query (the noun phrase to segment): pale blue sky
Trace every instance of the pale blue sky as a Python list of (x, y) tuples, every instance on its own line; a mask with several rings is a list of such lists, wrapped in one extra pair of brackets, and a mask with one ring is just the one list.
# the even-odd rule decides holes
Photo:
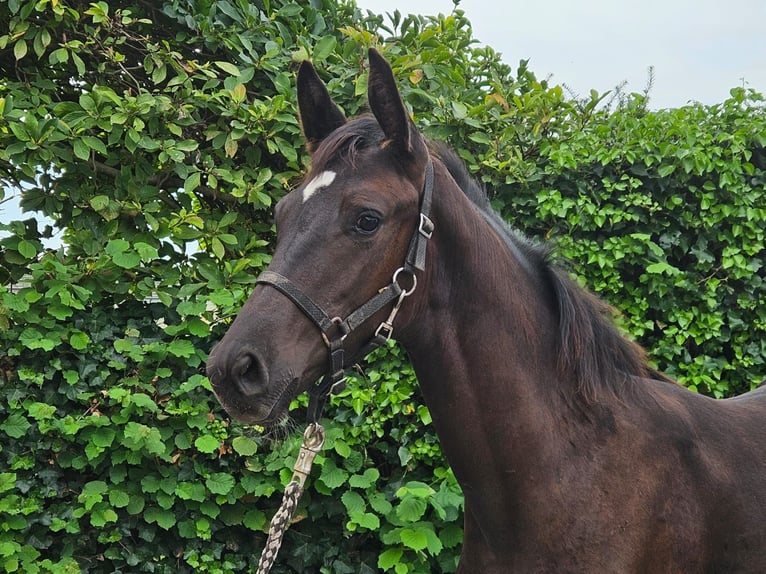
[[(531, 70), (540, 78), (551, 77), (552, 82), (569, 86), (575, 92), (586, 96), (591, 88), (603, 92), (626, 80), (627, 90), (641, 92), (646, 84), (648, 67), (654, 66), (655, 78), (649, 105), (654, 108), (679, 107), (691, 101), (713, 104), (727, 99), (730, 88), (745, 85), (766, 94), (766, 0), (760, 0), (541, 0), (461, 0), (459, 6), (471, 21), (475, 37), (502, 54), (505, 61), (515, 68), (520, 59), (529, 59)], [(453, 0), (356, 0), (359, 7), (382, 14), (398, 9), (401, 13), (448, 14), (454, 9)]]

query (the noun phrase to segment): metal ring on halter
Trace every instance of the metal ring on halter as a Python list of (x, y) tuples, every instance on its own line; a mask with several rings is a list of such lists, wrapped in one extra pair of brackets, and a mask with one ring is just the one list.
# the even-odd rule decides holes
[[(336, 316), (330, 320), (333, 324), (337, 326), (342, 335), (336, 340), (342, 343), (347, 337), (349, 333), (348, 329), (344, 326), (344, 322), (341, 318)], [(332, 348), (332, 344), (325, 332), (321, 332), (321, 336), (324, 342), (328, 348)]]
[[(417, 277), (413, 272), (409, 270), (404, 267), (399, 267), (394, 273), (392, 279), (392, 283), (396, 284), (402, 291), (401, 296), (406, 297), (413, 293), (417, 286)], [(408, 289), (403, 288), (398, 282), (398, 277), (401, 272), (405, 272), (409, 274), (412, 280), (412, 286)]]

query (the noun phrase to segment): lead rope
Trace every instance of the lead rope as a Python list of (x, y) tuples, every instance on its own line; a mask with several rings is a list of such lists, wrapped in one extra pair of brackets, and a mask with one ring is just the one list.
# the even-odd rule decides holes
[(314, 459), (321, 450), (325, 439), (325, 429), (318, 423), (311, 423), (304, 432), (302, 445), (294, 467), (293, 477), (286, 487), (281, 505), (271, 521), (266, 545), (261, 555), (256, 574), (268, 574), (274, 563), (282, 543), (283, 536), (291, 521), (302, 493), (306, 479), (309, 476)]

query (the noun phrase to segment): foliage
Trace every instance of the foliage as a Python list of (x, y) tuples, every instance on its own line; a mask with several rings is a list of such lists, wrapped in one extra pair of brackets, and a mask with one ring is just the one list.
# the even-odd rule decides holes
[(558, 243), (578, 265), (577, 270), (587, 284), (623, 311), (624, 326), (645, 345), (660, 368), (690, 387), (719, 398), (751, 389), (766, 375), (766, 234), (762, 225), (766, 212), (766, 111), (762, 94), (736, 87), (725, 102), (708, 108), (698, 104), (645, 114), (639, 97), (629, 102), (624, 109), (546, 149), (541, 181), (536, 190), (538, 231), (561, 238)]
[[(297, 434), (275, 444), (230, 422), (217, 405), (202, 370), (208, 352), (246, 297), (257, 274), (268, 262), (273, 233), (270, 208), (297, 180), (307, 164), (295, 112), (293, 71), (297, 62), (310, 56), (327, 78), (331, 92), (349, 115), (359, 113), (366, 91), (365, 48), (382, 42), (418, 124), (431, 136), (448, 140), (490, 189), (495, 203), (512, 223), (538, 237), (553, 237), (585, 282), (625, 312), (624, 326), (649, 347), (657, 363), (697, 389), (720, 396), (752, 386), (764, 372), (766, 314), (763, 283), (764, 113), (760, 94), (738, 90), (722, 105), (648, 113), (642, 96), (630, 96), (613, 112), (600, 107), (601, 95), (579, 102), (566, 100), (560, 88), (538, 81), (522, 61), (514, 73), (491, 48), (477, 46), (462, 12), (431, 18), (363, 15), (352, 4), (324, 1), (167, 0), (155, 3), (8, 0), (0, 6), (0, 194), (22, 188), (24, 208), (50, 217), (57, 227), (41, 226), (36, 218), (0, 223), (0, 365), (4, 390), (0, 407), (0, 569), (7, 572), (240, 572), (256, 559), (297, 450)], [(274, 572), (454, 572), (462, 533), (462, 498), (441, 454), (411, 368), (397, 346), (378, 351), (328, 412), (328, 440)], [(65, 244), (55, 251), (42, 246), (53, 233)], [(304, 397), (294, 404), (299, 417)]]

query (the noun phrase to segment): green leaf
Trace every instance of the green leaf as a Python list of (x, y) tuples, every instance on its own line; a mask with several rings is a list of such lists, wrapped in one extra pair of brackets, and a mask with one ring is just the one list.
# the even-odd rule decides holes
[(349, 474), (344, 470), (337, 467), (331, 459), (327, 459), (323, 464), (319, 479), (330, 489), (334, 489), (346, 483)]
[(453, 112), (453, 116), (457, 119), (462, 119), (466, 118), (468, 113), (468, 109), (466, 105), (456, 100), (452, 100), (451, 104)]
[(147, 410), (151, 412), (157, 412), (159, 408), (154, 400), (149, 396), (144, 393), (135, 393), (130, 396), (130, 403), (142, 410)]
[(48, 314), (49, 314), (57, 319), (62, 321), (67, 319), (73, 315), (73, 311), (70, 307), (55, 303), (52, 303), (46, 310)]
[(363, 498), (357, 492), (351, 491), (347, 491), (341, 496), (341, 500), (346, 508), (348, 514), (364, 512), (366, 508), (366, 504)]
[(212, 474), (205, 480), (205, 484), (210, 491), (215, 494), (224, 495), (228, 494), (233, 488), (235, 484), (234, 477), (227, 473), (217, 472)]
[(406, 496), (396, 507), (396, 514), (402, 521), (409, 522), (415, 522), (421, 519), (425, 512), (427, 507), (427, 503), (426, 499), (412, 496)]
[(225, 255), (225, 248), (221, 240), (217, 237), (213, 237), (211, 241), (211, 247), (213, 252), (218, 259), (223, 259)]
[(377, 531), (380, 527), (380, 518), (374, 514), (366, 512), (353, 512), (349, 513), (350, 523), (372, 531)]
[(659, 262), (648, 265), (646, 268), (646, 272), (650, 274), (663, 274), (674, 275), (680, 273), (680, 270), (673, 266), (665, 262)]
[(658, 175), (663, 178), (665, 178), (672, 174), (676, 170), (676, 166), (672, 164), (665, 164), (667, 165), (662, 165), (658, 167)]
[(158, 250), (153, 246), (143, 242), (136, 242), (133, 247), (135, 249), (142, 261), (146, 262), (150, 262), (158, 257)]
[(402, 543), (409, 548), (418, 551), (426, 549), (428, 545), (428, 539), (425, 531), (408, 528), (403, 528), (400, 533), (400, 539)]
[(139, 254), (132, 251), (127, 251), (130, 249), (130, 245), (127, 241), (120, 239), (109, 240), (105, 248), (106, 253), (111, 256), (113, 262), (120, 267), (130, 269), (139, 265), (141, 261)]
[(0, 430), (6, 433), (9, 437), (17, 439), (23, 437), (27, 431), (32, 426), (25, 417), (17, 413), (11, 413), (4, 422), (0, 424)]
[(170, 343), (167, 348), (168, 352), (177, 357), (187, 358), (192, 356), (196, 353), (196, 349), (192, 341), (180, 339), (176, 339)]
[(124, 490), (117, 488), (111, 487), (108, 494), (109, 503), (114, 507), (119, 508), (123, 508), (127, 507), (130, 503), (130, 497)]
[(187, 328), (190, 334), (201, 337), (209, 336), (210, 332), (210, 324), (197, 317), (191, 317), (187, 322)]
[(201, 452), (211, 454), (219, 450), (221, 445), (221, 441), (211, 435), (202, 435), (194, 441), (195, 448)]
[(164, 509), (151, 507), (144, 510), (144, 517), (147, 522), (151, 523), (155, 523), (163, 529), (168, 530), (176, 525), (176, 517), (174, 512)]
[(28, 259), (34, 258), (37, 254), (37, 249), (34, 243), (30, 241), (26, 240), (21, 240), (17, 246), (17, 251), (24, 257)]
[(349, 479), (349, 485), (352, 487), (366, 489), (372, 486), (378, 479), (380, 475), (379, 471), (375, 468), (369, 468), (361, 475), (352, 475)]
[(42, 420), (46, 420), (54, 417), (56, 412), (56, 406), (39, 402), (33, 402), (26, 407), (30, 417), (38, 421)]
[(233, 64), (223, 61), (215, 61), (214, 64), (219, 68), (225, 72), (233, 76), (239, 76), (240, 72), (239, 68)]
[(179, 482), (175, 490), (176, 495), (183, 500), (193, 500), (199, 502), (203, 502), (206, 498), (207, 492), (203, 484), (196, 482)]
[(98, 138), (91, 136), (83, 136), (82, 140), (85, 145), (89, 148), (105, 156), (108, 154), (107, 149), (103, 142)]
[(116, 435), (116, 431), (109, 427), (101, 427), (96, 429), (95, 429), (90, 439), (93, 444), (99, 447), (106, 448), (112, 445), (113, 442)]
[(85, 333), (79, 331), (74, 333), (70, 336), (69, 343), (73, 349), (78, 350), (83, 350), (87, 348), (91, 341), (90, 337)]
[(439, 537), (444, 547), (449, 548), (455, 548), (462, 544), (463, 538), (463, 529), (457, 524), (451, 523), (453, 524), (447, 524), (439, 533)]
[(343, 458), (347, 458), (351, 453), (351, 449), (349, 445), (344, 441), (339, 439), (334, 442), (334, 450)]
[(122, 444), (132, 451), (146, 450), (150, 454), (159, 455), (164, 453), (165, 447), (159, 429), (132, 421), (125, 424)]
[(113, 523), (117, 521), (118, 517), (117, 513), (112, 508), (97, 508), (92, 511), (90, 521), (93, 526), (97, 528), (100, 528), (104, 526), (108, 523)]
[(313, 51), (313, 60), (316, 62), (320, 62), (326, 59), (335, 49), (337, 42), (334, 36), (330, 35), (325, 35), (316, 44)]
[(80, 139), (74, 139), (73, 142), (73, 147), (74, 155), (78, 158), (84, 161), (88, 161), (90, 157), (91, 152), (89, 147)]
[(254, 455), (257, 451), (257, 443), (253, 440), (248, 437), (242, 436), (237, 436), (232, 441), (232, 446), (235, 451), (239, 454), (243, 456), (250, 456)]
[(15, 43), (13, 52), (16, 60), (20, 60), (26, 56), (28, 49), (26, 41), (23, 38)]
[(184, 189), (187, 193), (191, 193), (200, 185), (201, 177), (201, 172), (195, 171), (190, 174), (184, 181)]
[(398, 564), (399, 564), (404, 552), (404, 548), (389, 548), (380, 554), (378, 561), (378, 567), (385, 571), (389, 570)]

